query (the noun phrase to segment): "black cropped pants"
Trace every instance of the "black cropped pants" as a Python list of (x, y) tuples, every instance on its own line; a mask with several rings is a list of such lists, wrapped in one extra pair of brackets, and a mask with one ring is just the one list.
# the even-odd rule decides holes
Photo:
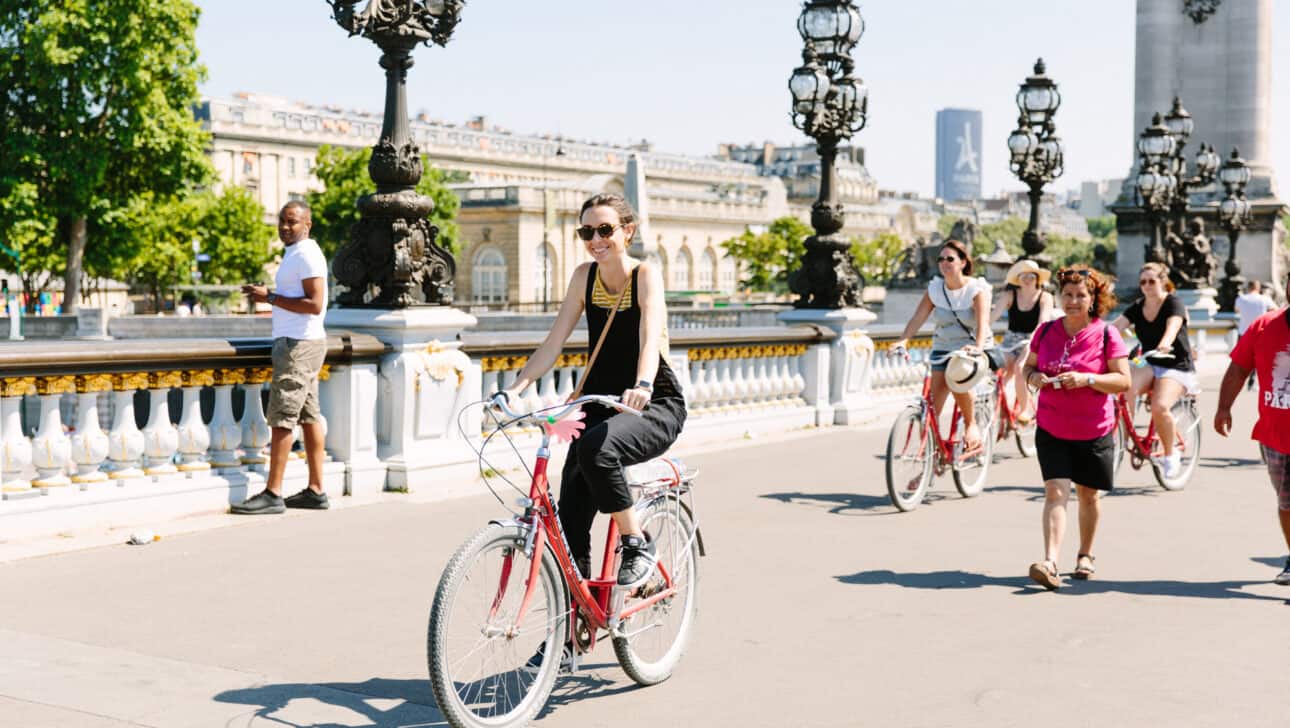
[(587, 425), (580, 438), (572, 442), (563, 471), (558, 505), (559, 517), (575, 561), (585, 577), (590, 575), (591, 529), (597, 512), (612, 513), (627, 509), (634, 503), (622, 467), (648, 461), (663, 454), (679, 436), (686, 417), (684, 402), (680, 397), (666, 397), (651, 400), (641, 417), (626, 413), (619, 413), (597, 405), (588, 406)]

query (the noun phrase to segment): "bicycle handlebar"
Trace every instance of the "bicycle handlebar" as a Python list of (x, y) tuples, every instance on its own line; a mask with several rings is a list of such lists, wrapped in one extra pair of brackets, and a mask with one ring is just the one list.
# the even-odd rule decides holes
[(621, 397), (604, 395), (585, 395), (565, 403), (537, 409), (527, 413), (518, 412), (510, 408), (508, 397), (502, 392), (497, 392), (488, 401), (487, 406), (494, 407), (513, 422), (539, 418), (550, 421), (560, 420), (577, 410), (582, 404), (597, 403), (643, 418), (643, 411), (632, 408), (622, 404)]

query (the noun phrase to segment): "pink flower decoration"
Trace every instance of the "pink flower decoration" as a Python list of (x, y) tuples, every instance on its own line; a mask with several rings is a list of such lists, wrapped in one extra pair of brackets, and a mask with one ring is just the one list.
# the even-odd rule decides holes
[(559, 420), (552, 421), (548, 419), (542, 420), (542, 426), (549, 436), (557, 442), (570, 442), (578, 438), (585, 427), (585, 412), (579, 409)]

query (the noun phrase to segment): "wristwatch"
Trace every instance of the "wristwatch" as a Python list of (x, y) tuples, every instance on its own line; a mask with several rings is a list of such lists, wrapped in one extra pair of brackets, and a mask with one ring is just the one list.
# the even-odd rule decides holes
[(1087, 377), (1087, 384), (1089, 387), (1093, 387), (1095, 383), (1095, 376), (1090, 373)]
[(271, 306), (273, 306), (277, 298), (277, 294), (273, 292), (268, 292), (266, 295), (266, 302)]
[(635, 386), (636, 388), (644, 390), (648, 392), (652, 392), (652, 384), (650, 381), (642, 379), (637, 382)]

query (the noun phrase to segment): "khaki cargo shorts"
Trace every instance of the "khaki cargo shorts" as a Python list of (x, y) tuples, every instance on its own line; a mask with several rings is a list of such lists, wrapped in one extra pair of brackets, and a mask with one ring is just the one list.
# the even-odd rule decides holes
[(274, 341), (272, 352), (273, 377), (271, 383), (267, 420), (270, 427), (292, 429), (299, 423), (314, 423), (322, 421), (318, 390), (318, 377), (325, 359), (327, 344), (326, 339), (300, 340), (279, 336)]

